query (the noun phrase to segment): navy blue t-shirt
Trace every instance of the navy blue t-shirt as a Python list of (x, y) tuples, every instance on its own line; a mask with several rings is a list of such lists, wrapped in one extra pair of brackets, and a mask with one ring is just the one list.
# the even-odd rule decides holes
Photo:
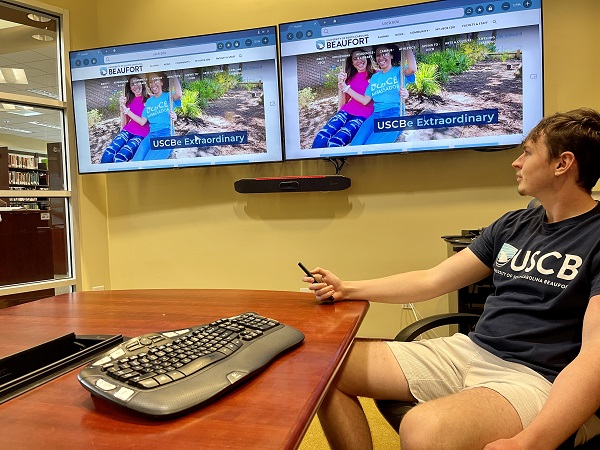
[(545, 223), (545, 210), (541, 207), (509, 212), (485, 229), (469, 248), (480, 260), (494, 271), (493, 278), (495, 292), (486, 299), (483, 313), (475, 329), (469, 336), (478, 345), (505, 360), (520, 363), (533, 369), (552, 382), (561, 370), (577, 356), (581, 345), (583, 319), (590, 297), (600, 294), (600, 204), (585, 214), (555, 223)]

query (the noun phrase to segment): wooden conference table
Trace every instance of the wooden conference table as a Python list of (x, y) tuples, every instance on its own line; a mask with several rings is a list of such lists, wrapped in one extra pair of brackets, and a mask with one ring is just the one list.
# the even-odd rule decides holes
[(331, 380), (343, 359), (368, 308), (368, 302), (341, 302), (333, 304), (319, 304), (311, 294), (296, 292), (229, 290), (137, 290), (124, 291), (82, 292), (57, 296), (0, 310), (0, 358), (71, 332), (81, 335), (100, 334), (121, 334), (129, 338), (149, 332), (184, 328), (251, 311), (270, 317), (300, 330), (306, 335), (304, 343), (276, 360), (265, 370), (216, 401), (175, 419), (165, 420), (147, 419), (92, 396), (77, 381), (78, 368), (0, 405), (1, 448), (84, 449), (202, 449), (209, 448), (262, 449), (297, 448)]

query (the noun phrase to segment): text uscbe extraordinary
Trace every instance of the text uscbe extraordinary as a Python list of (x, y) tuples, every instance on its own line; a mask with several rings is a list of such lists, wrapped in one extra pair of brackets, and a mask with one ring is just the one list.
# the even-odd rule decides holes
[(171, 149), (193, 147), (203, 147), (229, 145), (238, 145), (248, 143), (247, 131), (238, 131), (236, 132), (210, 133), (204, 134), (190, 134), (179, 136), (170, 136), (150, 139), (151, 149), (155, 150), (160, 149)]
[(498, 109), (484, 109), (486, 110), (464, 111), (443, 113), (423, 114), (412, 116), (405, 116), (394, 118), (387, 118), (375, 119), (374, 132), (385, 132), (401, 130), (410, 130), (430, 128), (435, 128), (493, 124), (498, 122)]

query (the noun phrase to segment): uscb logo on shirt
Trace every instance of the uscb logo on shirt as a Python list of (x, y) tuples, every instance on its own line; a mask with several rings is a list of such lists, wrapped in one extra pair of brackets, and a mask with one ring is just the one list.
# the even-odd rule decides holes
[(146, 105), (146, 112), (145, 114), (147, 118), (150, 118), (162, 113), (169, 112), (169, 105), (166, 101), (162, 101), (157, 104), (158, 105), (153, 106), (149, 105)]
[(496, 261), (496, 267), (502, 267), (508, 262), (512, 259), (519, 250), (511, 245), (506, 243), (504, 243), (500, 251), (497, 256)]
[[(515, 247), (505, 242), (496, 257), (495, 266), (499, 268), (509, 264), (512, 271), (529, 273), (533, 272), (538, 274), (547, 276), (554, 275), (559, 279), (564, 280), (572, 280), (578, 275), (578, 268), (582, 265), (583, 261), (581, 257), (577, 255), (567, 254), (562, 254), (556, 251), (547, 252), (543, 254), (539, 251), (527, 250), (523, 255), (523, 250)], [(560, 268), (557, 267), (560, 263)]]
[(397, 76), (393, 76), (388, 78), (382, 82), (371, 81), (371, 91), (373, 95), (381, 94), (388, 91), (393, 90), (397, 90), (399, 86), (399, 80)]

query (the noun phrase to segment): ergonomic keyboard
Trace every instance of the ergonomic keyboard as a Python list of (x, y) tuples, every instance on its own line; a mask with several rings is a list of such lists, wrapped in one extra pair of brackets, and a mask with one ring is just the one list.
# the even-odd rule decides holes
[(78, 377), (81, 384), (95, 395), (142, 414), (157, 417), (166, 417), (181, 413), (204, 404), (232, 389), (238, 384), (262, 369), (285, 351), (300, 344), (304, 339), (303, 333), (277, 321), (252, 312), (248, 312), (233, 317), (220, 319), (210, 323), (177, 330), (149, 333), (128, 340), (101, 355), (79, 372)]

